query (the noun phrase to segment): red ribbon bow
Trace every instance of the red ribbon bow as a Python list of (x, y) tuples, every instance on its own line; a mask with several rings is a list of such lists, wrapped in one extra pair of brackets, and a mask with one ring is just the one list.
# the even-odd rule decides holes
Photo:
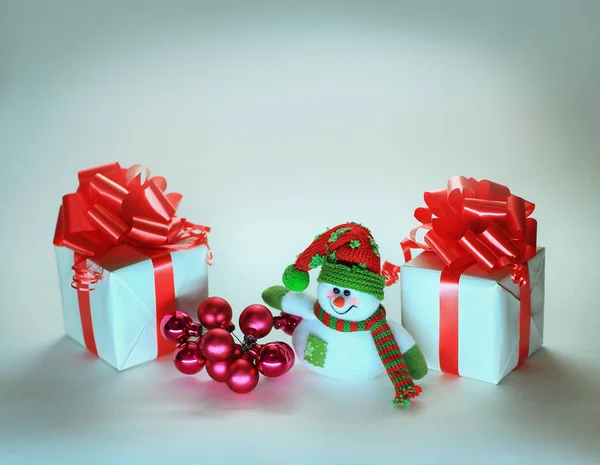
[[(211, 228), (189, 222), (175, 215), (182, 196), (178, 193), (165, 194), (167, 184), (165, 178), (157, 176), (151, 178), (150, 171), (141, 164), (123, 168), (116, 162), (78, 172), (79, 185), (77, 191), (63, 196), (55, 231), (54, 244), (72, 249), (78, 258), (74, 267), (73, 287), (79, 290), (87, 290), (102, 277), (102, 267), (87, 264), (88, 258), (96, 261), (116, 246), (127, 245), (139, 251), (176, 250), (191, 248), (204, 244), (208, 246), (207, 235)], [(212, 257), (209, 250), (208, 261)], [(144, 171), (145, 179), (141, 178)]]
[[(417, 248), (435, 252), (448, 268), (457, 269), (476, 262), (486, 270), (523, 263), (536, 255), (537, 221), (529, 217), (535, 209), (534, 204), (510, 193), (509, 187), (486, 180), (481, 181), (456, 175), (449, 180), (447, 189), (424, 193), (424, 199), (427, 206), (415, 209), (415, 216), (422, 224), (410, 232), (409, 237), (401, 242), (406, 262), (411, 259), (410, 249)], [(416, 236), (420, 229), (427, 230), (422, 243), (417, 241)]]
[[(512, 194), (508, 187), (486, 180), (479, 181), (455, 175), (448, 182), (447, 188), (425, 193), (424, 199), (427, 206), (415, 209), (414, 217), (422, 224), (411, 231), (408, 238), (401, 242), (405, 260), (411, 260), (411, 248), (434, 252), (446, 265), (441, 275), (440, 300), (440, 367), (442, 371), (458, 374), (458, 286), (460, 274), (471, 265), (477, 263), (486, 271), (511, 266), (511, 278), (520, 288), (519, 347), (519, 366), (528, 357), (531, 308), (528, 261), (537, 254), (537, 221), (530, 217), (535, 208), (534, 204)], [(418, 230), (426, 230), (422, 243), (417, 240)]]

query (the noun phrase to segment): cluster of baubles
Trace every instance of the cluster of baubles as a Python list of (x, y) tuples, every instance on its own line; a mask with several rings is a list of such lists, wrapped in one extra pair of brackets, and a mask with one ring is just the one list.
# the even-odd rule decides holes
[(275, 328), (290, 334), (298, 323), (297, 318), (283, 313), (275, 318), (266, 306), (258, 304), (248, 305), (241, 313), (239, 319), (239, 328), (243, 334), (243, 340), (236, 338), (239, 342), (234, 341), (235, 326), (232, 322), (232, 306), (221, 297), (210, 297), (200, 304), (197, 311), (199, 323), (194, 322), (191, 316), (186, 313), (179, 311), (165, 315), (162, 320), (160, 328), (164, 338), (177, 344), (173, 357), (175, 367), (182, 373), (188, 375), (198, 374), (204, 367), (213, 380), (224, 383), (235, 393), (248, 393), (256, 387), (259, 381), (259, 373), (272, 379), (281, 376), (291, 369), (295, 361), (294, 350), (284, 342), (270, 342), (259, 345), (258, 340), (266, 336)]

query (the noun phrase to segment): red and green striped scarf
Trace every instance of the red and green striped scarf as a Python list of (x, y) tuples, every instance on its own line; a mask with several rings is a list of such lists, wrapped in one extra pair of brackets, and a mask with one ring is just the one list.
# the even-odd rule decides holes
[(370, 331), (373, 340), (378, 353), (395, 390), (395, 397), (393, 401), (396, 404), (410, 405), (411, 399), (418, 396), (422, 390), (420, 386), (414, 384), (410, 375), (398, 344), (386, 320), (385, 309), (381, 304), (372, 316), (365, 320), (356, 322), (339, 319), (324, 311), (319, 304), (315, 302), (314, 313), (318, 320), (331, 329), (342, 332)]

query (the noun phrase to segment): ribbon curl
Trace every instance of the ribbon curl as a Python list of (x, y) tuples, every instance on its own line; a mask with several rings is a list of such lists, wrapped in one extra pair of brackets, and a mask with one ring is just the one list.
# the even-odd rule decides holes
[[(401, 244), (405, 260), (411, 260), (411, 249), (420, 249), (434, 252), (449, 269), (455, 270), (471, 264), (477, 263), (486, 271), (511, 265), (514, 271), (510, 273), (515, 283), (522, 283), (518, 271), (519, 265), (536, 256), (537, 228), (537, 221), (530, 217), (536, 205), (512, 194), (507, 186), (485, 180), (479, 181), (461, 176), (453, 176), (448, 182), (447, 188), (425, 193), (424, 198), (426, 206), (415, 209), (414, 216), (421, 224), (410, 232), (409, 237), (403, 240)], [(426, 231), (422, 242), (417, 241), (417, 234), (422, 230)]]
[(380, 273), (385, 279), (385, 285), (390, 286), (394, 284), (399, 281), (400, 266), (391, 263), (385, 260), (381, 267)]
[[(207, 235), (209, 227), (193, 223), (175, 215), (182, 197), (179, 193), (165, 193), (167, 185), (165, 177), (152, 177), (149, 169), (142, 165), (134, 165), (125, 169), (115, 162), (80, 171), (78, 175), (79, 185), (76, 192), (64, 195), (59, 210), (53, 245), (67, 247), (75, 252), (76, 258), (72, 287), (83, 291), (92, 290), (92, 286), (102, 278), (102, 268), (97, 262), (110, 251), (120, 246), (127, 246), (146, 255), (162, 251), (182, 250), (208, 244)], [(207, 258), (209, 265), (212, 255), (209, 248)], [(89, 259), (97, 263), (88, 265)]]

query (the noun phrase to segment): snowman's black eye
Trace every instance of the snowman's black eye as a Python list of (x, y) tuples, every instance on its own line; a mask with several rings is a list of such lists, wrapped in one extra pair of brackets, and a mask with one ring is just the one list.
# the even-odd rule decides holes
[(346, 289), (347, 290), (344, 290), (343, 294), (346, 296), (350, 296), (351, 293), (350, 290)]
[(336, 288), (334, 288), (333, 291), (335, 294), (339, 294), (340, 293), (340, 289)]

